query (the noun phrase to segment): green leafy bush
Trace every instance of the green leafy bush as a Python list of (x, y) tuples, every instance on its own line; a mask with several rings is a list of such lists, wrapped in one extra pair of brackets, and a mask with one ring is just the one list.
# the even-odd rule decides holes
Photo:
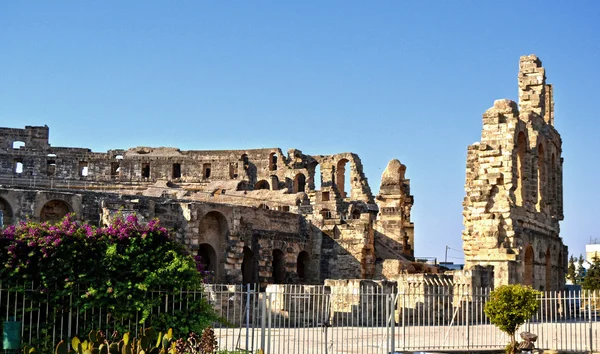
[[(68, 307), (82, 311), (101, 308), (109, 313), (115, 329), (126, 331), (117, 325), (131, 321), (141, 323), (152, 317), (153, 326), (163, 328), (173, 327), (177, 335), (186, 335), (190, 331), (199, 332), (217, 318), (210, 306), (198, 294), (186, 293), (177, 299), (185, 303), (181, 310), (153, 313), (153, 309), (159, 307), (165, 296), (177, 294), (183, 289), (202, 291), (202, 276), (197, 263), (185, 250), (182, 245), (171, 237), (166, 229), (155, 220), (145, 224), (139, 223), (136, 216), (131, 215), (126, 218), (117, 218), (110, 226), (99, 228), (77, 223), (69, 215), (58, 224), (24, 222), (0, 230), (0, 262), (5, 265), (0, 271), (0, 281), (12, 288), (25, 292), (23, 284), (33, 284), (33, 288), (26, 292), (30, 300), (46, 304), (59, 315)], [(161, 291), (161, 296), (152, 296), (151, 291)]]
[(515, 333), (519, 327), (532, 317), (538, 310), (540, 305), (539, 298), (542, 293), (525, 286), (517, 284), (515, 285), (505, 285), (497, 288), (491, 292), (489, 301), (486, 304), (484, 309), (485, 313), (492, 323), (502, 331), (508, 334), (511, 340), (507, 348), (511, 354), (515, 352), (516, 346)]

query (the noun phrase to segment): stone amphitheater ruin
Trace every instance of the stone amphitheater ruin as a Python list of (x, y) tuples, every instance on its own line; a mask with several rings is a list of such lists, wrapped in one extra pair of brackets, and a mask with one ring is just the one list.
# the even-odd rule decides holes
[[(292, 148), (285, 154), (278, 148), (217, 151), (185, 151), (175, 148), (134, 147), (126, 150), (116, 149), (101, 153), (85, 148), (52, 147), (49, 143), (49, 128), (45, 126), (27, 126), (23, 129), (0, 128), (0, 206), (5, 226), (21, 220), (56, 221), (72, 211), (77, 219), (98, 225), (106, 224), (117, 214), (137, 213), (143, 219), (159, 218), (191, 252), (201, 256), (218, 283), (323, 283), (325, 279), (397, 279), (413, 273), (437, 273), (438, 269), (414, 261), (414, 225), (411, 221), (412, 196), (405, 166), (397, 160), (390, 161), (381, 179), (379, 194), (374, 196), (363, 172), (361, 159), (354, 153), (310, 156)], [(563, 285), (567, 251), (559, 236), (559, 222), (562, 218), (562, 165), (560, 137), (554, 128), (552, 87), (546, 84), (544, 70), (536, 56), (521, 57), (519, 77), (519, 104), (506, 100), (497, 101), (483, 116), (482, 142), (469, 146), (463, 236), (467, 272), (453, 274), (472, 284), (485, 285), (523, 282), (539, 288), (555, 289)], [(440, 279), (449, 275), (420, 275)]]

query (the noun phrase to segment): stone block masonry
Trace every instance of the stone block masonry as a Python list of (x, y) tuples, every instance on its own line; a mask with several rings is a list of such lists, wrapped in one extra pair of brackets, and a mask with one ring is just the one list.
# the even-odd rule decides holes
[(518, 78), (519, 104), (507, 99), (495, 101), (493, 106), (483, 114), (483, 125), (481, 141), (468, 147), (464, 207), (463, 213), (464, 219), (463, 243), (466, 270), (481, 266), (493, 268), (495, 285), (521, 283), (542, 290), (559, 290), (564, 284), (568, 253), (559, 234), (559, 221), (563, 220), (562, 157), (562, 141), (554, 126), (554, 106), (552, 85), (546, 83), (545, 71), (540, 60), (534, 55), (520, 57)]
[[(145, 219), (158, 218), (171, 229), (190, 252), (200, 255), (215, 281), (225, 283), (258, 283), (263, 287), (269, 284), (322, 283), (325, 278), (382, 278), (396, 275), (392, 270), (384, 272), (375, 264), (389, 261), (409, 264), (414, 252), (414, 224), (409, 220), (413, 200), (404, 172), (407, 168), (397, 160), (390, 162), (382, 180), (382, 192), (375, 198), (372, 194), (359, 157), (353, 153), (309, 156), (294, 148), (285, 154), (277, 148), (213, 151), (185, 151), (170, 147), (140, 147), (110, 150), (102, 154), (86, 148), (53, 147), (49, 142), (49, 128), (27, 126), (23, 129), (0, 128), (0, 206), (6, 226), (24, 220), (55, 222), (68, 213), (75, 213), (76, 218), (98, 225), (106, 224), (119, 213), (136, 213)], [(411, 268), (398, 266), (394, 269)]]

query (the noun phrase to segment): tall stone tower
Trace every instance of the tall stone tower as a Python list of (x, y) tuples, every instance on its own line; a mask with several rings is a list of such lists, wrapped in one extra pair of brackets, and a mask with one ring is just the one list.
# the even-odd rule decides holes
[(568, 252), (559, 235), (559, 221), (563, 219), (562, 176), (562, 142), (559, 134), (554, 127), (554, 107), (552, 86), (546, 83), (545, 71), (540, 60), (534, 55), (520, 57), (518, 80), (519, 94), (519, 104), (507, 99), (495, 101), (493, 106), (484, 113), (481, 141), (468, 147), (464, 207), (463, 214), (465, 228), (462, 235), (466, 270), (481, 266), (493, 268), (495, 285), (522, 283), (541, 290), (558, 290), (564, 285)]

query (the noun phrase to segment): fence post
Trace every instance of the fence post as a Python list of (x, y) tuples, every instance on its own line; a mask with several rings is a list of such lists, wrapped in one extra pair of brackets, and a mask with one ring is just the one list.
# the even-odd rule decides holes
[(386, 312), (385, 316), (385, 320), (386, 332), (385, 330), (386, 336), (386, 353), (390, 353), (390, 349), (389, 324), (389, 318), (390, 306), (388, 298), (390, 297), (386, 293), (385, 297), (386, 301), (385, 302), (385, 312)]
[(246, 343), (245, 350), (247, 354), (249, 347), (249, 329), (250, 323), (249, 325), (250, 315), (250, 291), (251, 287), (250, 283), (247, 284), (246, 305), (246, 336), (245, 341)]
[(592, 291), (588, 291), (587, 294), (588, 299), (587, 300), (588, 307), (589, 311), (588, 310), (589, 324), (589, 343), (590, 347), (589, 349), (590, 353), (594, 352), (593, 343), (593, 329), (592, 314), (591, 310), (592, 306)]
[(264, 353), (266, 348), (267, 347), (265, 347), (266, 335), (266, 292), (265, 292), (262, 297), (261, 302), (260, 300), (261, 306), (261, 341), (260, 348)]
[(468, 352), (470, 352), (470, 325), (471, 327), (470, 320), (470, 302), (469, 295), (467, 292), (466, 301), (466, 322), (467, 326), (466, 331), (467, 351)]
[(404, 352), (406, 349), (406, 334), (405, 315), (405, 310), (406, 306), (405, 299), (405, 294), (404, 289), (401, 294), (402, 294), (402, 309), (400, 313), (402, 317), (403, 337), (402, 343), (403, 343), (402, 347)]
[(395, 294), (390, 294), (389, 297), (390, 301), (391, 315), (390, 317), (391, 321), (391, 353), (395, 353), (395, 301), (396, 297)]

